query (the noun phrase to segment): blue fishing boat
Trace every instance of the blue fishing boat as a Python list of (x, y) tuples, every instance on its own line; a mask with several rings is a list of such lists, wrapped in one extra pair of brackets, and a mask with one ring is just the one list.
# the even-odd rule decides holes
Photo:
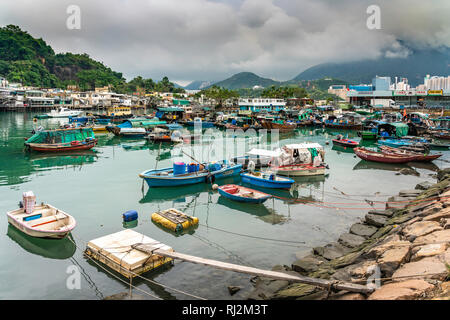
[(251, 184), (257, 186), (267, 188), (286, 189), (290, 189), (292, 185), (295, 181), (292, 179), (278, 176), (272, 173), (256, 172), (249, 172), (247, 173), (241, 173), (241, 177), (243, 182)]
[(232, 200), (240, 202), (251, 203), (259, 204), (264, 202), (273, 196), (259, 191), (244, 187), (232, 184), (227, 185), (221, 186), (218, 189), (220, 195)]
[(428, 144), (430, 140), (425, 139), (421, 139), (419, 138), (417, 139), (390, 139), (380, 140), (377, 142), (381, 145), (384, 145), (397, 148), (402, 147), (408, 147), (415, 146), (418, 144)]
[(242, 169), (242, 164), (229, 163), (225, 161), (203, 164), (198, 164), (192, 163), (188, 165), (181, 162), (175, 162), (173, 168), (169, 168), (145, 171), (138, 175), (147, 182), (149, 187), (166, 187), (188, 185), (200, 183), (211, 183), (218, 179), (238, 175)]

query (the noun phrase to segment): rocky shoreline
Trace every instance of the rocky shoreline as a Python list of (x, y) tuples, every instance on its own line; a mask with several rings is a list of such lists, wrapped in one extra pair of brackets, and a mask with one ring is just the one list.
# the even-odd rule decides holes
[(344, 291), (327, 290), (311, 285), (258, 277), (252, 278), (254, 289), (247, 298), (251, 300), (285, 299), (314, 300), (365, 300), (450, 299), (450, 168), (438, 171), (436, 185), (426, 182), (418, 184), (414, 190), (405, 190), (387, 200), (386, 209), (369, 211), (362, 222), (353, 224), (348, 232), (341, 235), (337, 242), (314, 248), (310, 254), (294, 262), (289, 266), (276, 265), (271, 269), (295, 275), (299, 274), (310, 277), (357, 283), (364, 285), (369, 283), (377, 289), (369, 295)]

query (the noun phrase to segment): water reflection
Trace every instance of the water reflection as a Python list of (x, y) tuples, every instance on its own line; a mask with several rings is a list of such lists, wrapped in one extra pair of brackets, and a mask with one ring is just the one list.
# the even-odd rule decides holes
[[(7, 236), (12, 240), (18, 244), (25, 250), (33, 254), (41, 256), (46, 258), (57, 259), (67, 259), (73, 256), (76, 250), (76, 245), (72, 242), (74, 238), (52, 239), (38, 238), (27, 235), (20, 231), (12, 225), (8, 225)], [(69, 233), (68, 237), (72, 237)]]
[(26, 154), (24, 158), (30, 161), (34, 168), (40, 170), (52, 168), (57, 167), (74, 167), (81, 166), (87, 164), (92, 164), (98, 160), (98, 156), (96, 151), (92, 150), (85, 150), (87, 151), (70, 152), (53, 154), (43, 153), (36, 153), (34, 152)]
[[(259, 219), (267, 223), (274, 224), (280, 224), (286, 222), (288, 219), (288, 217), (278, 214), (274, 208), (269, 208), (264, 204), (259, 204), (242, 203), (234, 201), (224, 197), (220, 196), (218, 199), (217, 204), (224, 206), (230, 209), (247, 213), (255, 216)], [(226, 214), (231, 214), (230, 212)]]

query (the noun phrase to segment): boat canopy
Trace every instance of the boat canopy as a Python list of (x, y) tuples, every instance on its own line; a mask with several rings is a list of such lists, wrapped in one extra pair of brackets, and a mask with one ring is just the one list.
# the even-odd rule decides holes
[(68, 129), (46, 130), (37, 132), (25, 142), (26, 144), (31, 143), (45, 143), (49, 144), (58, 143), (65, 143), (75, 141), (80, 141), (84, 140), (88, 138), (95, 138), (94, 132), (93, 132), (92, 128), (77, 128), (75, 129)]
[(247, 152), (247, 154), (257, 156), (274, 157), (278, 157), (282, 155), (282, 153), (281, 149), (277, 149), (273, 151), (264, 149), (252, 149), (251, 151)]
[(323, 146), (317, 143), (302, 143), (300, 144), (290, 144), (285, 146), (286, 148), (291, 149), (312, 149), (310, 148), (319, 149), (323, 149)]
[(384, 123), (379, 125), (378, 128), (379, 130), (383, 129), (389, 132), (391, 134), (389, 135), (394, 135), (398, 137), (402, 137), (408, 135), (409, 126), (407, 124), (400, 122), (394, 122), (390, 123)]

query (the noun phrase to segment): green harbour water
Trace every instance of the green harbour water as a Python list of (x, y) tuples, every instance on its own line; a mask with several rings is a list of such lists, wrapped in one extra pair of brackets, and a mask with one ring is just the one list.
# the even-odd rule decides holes
[[(87, 241), (129, 228), (171, 246), (175, 251), (228, 262), (269, 269), (278, 264), (289, 265), (299, 256), (308, 254), (311, 248), (333, 242), (353, 224), (361, 220), (371, 207), (364, 199), (382, 201), (404, 189), (413, 189), (417, 183), (425, 181), (434, 182), (433, 174), (450, 160), (450, 152), (444, 150), (442, 160), (427, 164), (392, 165), (366, 162), (356, 157), (350, 149), (332, 147), (331, 139), (340, 133), (359, 140), (355, 132), (341, 132), (315, 128), (302, 128), (290, 135), (280, 135), (279, 145), (301, 142), (318, 142), (325, 147), (325, 162), (330, 166), (327, 177), (296, 179), (295, 187), (289, 191), (262, 190), (282, 198), (271, 199), (260, 205), (241, 204), (224, 199), (206, 183), (184, 187), (142, 189), (142, 181), (137, 174), (149, 169), (170, 167), (175, 160), (192, 161), (181, 153), (180, 147), (154, 145), (144, 140), (121, 139), (108, 134), (97, 134), (99, 144), (91, 151), (68, 154), (46, 154), (24, 151), (24, 141), (34, 127), (56, 128), (68, 119), (45, 119), (33, 122), (33, 114), (4, 112), (0, 116), (0, 236), (0, 299), (98, 299), (129, 290), (128, 285), (118, 280), (84, 257), (83, 252)], [(184, 262), (176, 261), (174, 265), (147, 273), (146, 277), (158, 283), (209, 299), (245, 299), (252, 289), (251, 276)], [(30, 238), (7, 224), (6, 212), (17, 208), (23, 192), (31, 190), (35, 193), (38, 202), (48, 203), (72, 215), (78, 222), (72, 233), (76, 246), (68, 239), (54, 240)], [(212, 128), (213, 139), (206, 133), (205, 143), (184, 151), (201, 160), (214, 160), (229, 159), (234, 145), (247, 143), (251, 147), (256, 147), (257, 138), (225, 136), (225, 131)], [(153, 212), (173, 207), (200, 219), (200, 226), (181, 236), (168, 232), (153, 223), (150, 217)], [(187, 296), (156, 284), (137, 279), (132, 284), (162, 299), (192, 299)], [(67, 289), (68, 270), (73, 264), (81, 271), (81, 289)], [(128, 210), (137, 210), (139, 215), (137, 225), (123, 225), (122, 214)], [(399, 169), (410, 167), (421, 175), (396, 175)], [(283, 198), (296, 198), (319, 201), (323, 203), (293, 203)], [(227, 291), (229, 285), (242, 286), (241, 290), (231, 297)], [(239, 178), (228, 178), (215, 183), (241, 183)], [(225, 156), (213, 142), (225, 145)]]

